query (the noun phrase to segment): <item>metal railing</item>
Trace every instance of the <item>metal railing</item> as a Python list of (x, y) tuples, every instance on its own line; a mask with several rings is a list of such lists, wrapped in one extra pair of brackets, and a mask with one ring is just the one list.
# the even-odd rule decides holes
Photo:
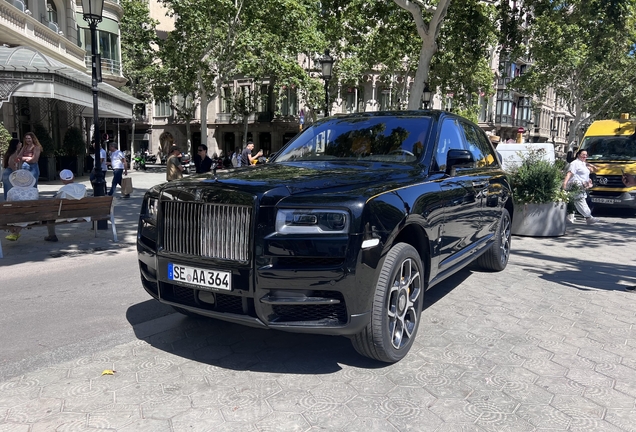
[[(101, 58), (101, 63), (102, 73), (106, 73), (110, 75), (118, 76), (122, 76), (121, 63), (119, 60), (109, 59), (105, 58)], [(87, 70), (90, 71), (92, 68), (91, 55), (85, 55), (85, 62)]]

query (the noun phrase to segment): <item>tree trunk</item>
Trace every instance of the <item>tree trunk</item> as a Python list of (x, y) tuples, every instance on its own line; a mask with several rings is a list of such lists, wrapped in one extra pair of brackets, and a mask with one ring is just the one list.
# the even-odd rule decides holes
[(134, 108), (133, 106), (132, 126), (131, 141), (131, 145), (130, 149), (131, 153), (131, 159), (132, 161), (132, 156), (134, 153), (135, 132), (136, 123), (135, 119)]
[(429, 37), (422, 42), (422, 46), (420, 52), (420, 56), (416, 73), (409, 97), (407, 109), (412, 110), (416, 110), (421, 108), (422, 96), (425, 84), (428, 80), (431, 60), (437, 49), (437, 45), (430, 35)]
[(249, 117), (249, 113), (243, 116), (244, 130), (243, 131), (243, 143), (242, 148), (244, 148), (246, 147), (247, 139), (248, 127)]
[(208, 96), (207, 89), (201, 77), (201, 71), (197, 74), (199, 75), (200, 99), (201, 99), (200, 108), (201, 132), (201, 144), (208, 146), (207, 145), (207, 122), (208, 100)]
[(187, 151), (191, 154), (189, 155), (193, 155), (196, 153), (193, 148), (193, 145), (191, 139), (191, 118), (187, 118), (186, 121), (186, 131)]
[[(431, 59), (437, 50), (437, 45), (436, 40), (439, 34), (442, 23), (445, 18), (451, 0), (440, 0), (435, 7), (429, 6), (420, 1), (404, 0), (393, 0), (398, 6), (410, 12), (413, 17), (416, 28), (422, 42), (422, 46), (414, 83), (413, 82), (407, 108), (411, 110), (419, 109), (421, 105), (421, 99), (425, 83), (428, 79)], [(432, 13), (432, 17), (428, 23), (424, 22), (422, 12), (422, 8), (427, 8), (427, 12)]]

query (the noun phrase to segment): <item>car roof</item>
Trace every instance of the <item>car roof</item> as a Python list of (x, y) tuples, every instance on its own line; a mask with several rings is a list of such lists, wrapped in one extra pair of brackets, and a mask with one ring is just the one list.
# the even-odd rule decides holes
[(335, 118), (353, 118), (376, 117), (432, 117), (436, 120), (438, 120), (442, 117), (450, 116), (460, 118), (459, 116), (445, 111), (428, 109), (430, 110), (413, 110), (391, 111), (375, 111), (358, 113), (338, 114), (322, 119), (323, 121)]
[(593, 122), (585, 133), (585, 137), (592, 136), (610, 136), (631, 135), (635, 133), (636, 129), (636, 121), (630, 120), (599, 120)]

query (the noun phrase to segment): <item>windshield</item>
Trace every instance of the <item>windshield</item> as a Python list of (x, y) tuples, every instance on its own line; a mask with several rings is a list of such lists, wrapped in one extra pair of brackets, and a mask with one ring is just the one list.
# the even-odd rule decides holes
[(636, 141), (629, 136), (594, 136), (585, 138), (581, 148), (588, 151), (588, 161), (597, 160), (595, 161), (610, 160), (616, 161), (619, 160), (636, 160)]
[(335, 118), (320, 122), (308, 128), (285, 147), (275, 158), (275, 162), (320, 161), (358, 161), (402, 163), (414, 163), (418, 161), (423, 152), (431, 121), (430, 117), (378, 116), (364, 116), (360, 117)]

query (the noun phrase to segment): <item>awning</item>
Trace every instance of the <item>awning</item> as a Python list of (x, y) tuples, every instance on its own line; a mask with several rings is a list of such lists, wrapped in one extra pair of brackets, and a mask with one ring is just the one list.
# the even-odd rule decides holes
[[(45, 98), (60, 100), (86, 107), (82, 113), (83, 117), (92, 117), (93, 98), (92, 93), (92, 78), (87, 74), (67, 66), (29, 47), (22, 46), (13, 48), (0, 47), (0, 104), (15, 96), (22, 97)], [(98, 109), (100, 117), (109, 118), (131, 118), (134, 104), (143, 102), (125, 93), (106, 83), (99, 83)]]

